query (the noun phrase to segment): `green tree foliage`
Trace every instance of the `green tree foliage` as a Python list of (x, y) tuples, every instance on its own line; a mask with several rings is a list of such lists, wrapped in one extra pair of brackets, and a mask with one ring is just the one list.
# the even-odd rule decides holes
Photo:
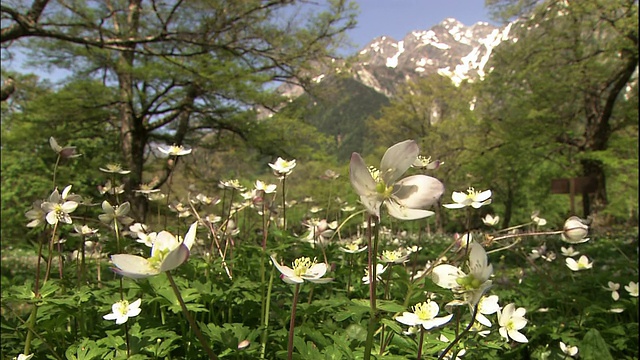
[[(637, 136), (632, 135), (637, 130), (637, 101), (630, 105), (637, 87), (638, 50), (637, 45), (637, 3), (630, 1), (595, 1), (561, 2), (550, 1), (537, 4), (533, 13), (513, 24), (511, 31), (514, 40), (498, 46), (488, 66), (494, 69), (483, 83), (481, 107), (488, 127), (492, 129), (494, 138), (502, 139), (504, 144), (518, 140), (530, 151), (530, 155), (521, 159), (536, 159), (536, 172), (546, 167), (561, 177), (592, 176), (598, 180), (598, 190), (587, 200), (593, 203), (595, 211), (601, 210), (610, 200), (607, 192), (616, 183), (613, 159), (630, 155), (632, 163), (637, 163), (637, 155), (612, 150), (612, 141), (637, 142)], [(534, 169), (532, 160), (522, 171)], [(637, 193), (637, 185), (632, 192)]]
[[(2, 28), (2, 44), (28, 45), (35, 55), (57, 67), (72, 71), (75, 76), (102, 80), (115, 96), (114, 102), (121, 154), (131, 172), (127, 189), (130, 193), (142, 183), (146, 155), (154, 142), (196, 145), (203, 135), (219, 132), (230, 132), (244, 136), (246, 121), (256, 121), (244, 114), (259, 105), (274, 109), (283, 99), (265, 85), (280, 81), (307, 83), (308, 70), (326, 61), (345, 31), (354, 26), (355, 5), (347, 1), (335, 0), (313, 6), (287, 0), (259, 1), (239, 1), (201, 0), (169, 3), (152, 0), (112, 1), (92, 3), (74, 2), (69, 4), (43, 0), (35, 0), (30, 8), (14, 3), (3, 4), (2, 14), (8, 26)], [(169, 175), (171, 168), (167, 167), (158, 184), (163, 184)], [(143, 204), (137, 203), (136, 209), (143, 208)]]
[[(14, 74), (21, 85), (10, 101), (2, 103), (2, 214), (3, 218), (2, 239), (20, 239), (27, 221), (24, 215), (33, 201), (45, 199), (57, 187), (61, 190), (72, 183), (74, 192), (80, 192), (95, 197), (99, 195), (96, 186), (104, 181), (104, 177), (98, 169), (110, 162), (117, 162), (121, 160), (117, 155), (117, 133), (112, 122), (115, 113), (107, 107), (95, 107), (95, 103), (110, 104), (114, 94), (99, 82), (88, 80), (73, 81), (56, 90), (47, 83), (39, 81), (35, 76)], [(54, 183), (53, 174), (57, 156), (50, 146), (48, 140), (51, 135), (62, 145), (76, 146), (83, 156), (72, 159), (62, 159), (58, 166)]]
[(448, 196), (451, 190), (460, 191), (466, 190), (469, 186), (488, 186), (490, 183), (479, 183), (474, 175), (468, 173), (468, 164), (473, 162), (482, 144), (478, 144), (478, 126), (472, 107), (475, 101), (470, 85), (465, 82), (458, 88), (448, 78), (438, 75), (430, 75), (417, 82), (408, 84), (390, 104), (382, 109), (382, 115), (377, 119), (372, 119), (370, 131), (372, 135), (370, 140), (377, 145), (378, 158), (387, 147), (397, 142), (411, 138), (418, 141), (423, 156), (431, 156), (433, 160), (439, 160), (445, 163), (433, 175), (442, 180), (448, 190), (444, 202), (449, 200)]

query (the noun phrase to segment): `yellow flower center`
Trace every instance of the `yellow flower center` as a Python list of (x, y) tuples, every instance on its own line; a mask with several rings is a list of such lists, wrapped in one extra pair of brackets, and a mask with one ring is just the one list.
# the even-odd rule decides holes
[(414, 311), (414, 312), (418, 317), (421, 320), (427, 320), (431, 319), (436, 315), (432, 313), (432, 308), (428, 306), (429, 302), (424, 302), (418, 304), (413, 307)]
[(177, 154), (184, 150), (183, 146), (179, 146), (173, 145), (169, 148), (169, 152), (172, 154)]
[(392, 251), (386, 250), (382, 253), (383, 258), (393, 262), (401, 258), (403, 256), (402, 255), (399, 251), (395, 250)]
[(376, 183), (375, 191), (382, 199), (386, 199), (390, 197), (392, 193), (393, 187), (391, 186), (387, 186), (384, 181), (380, 175), (380, 171), (374, 167), (370, 165), (369, 170), (372, 177)]
[(479, 193), (480, 195), (480, 191), (474, 191), (476, 190), (472, 187), (469, 187), (467, 191), (467, 198), (472, 199), (474, 199)]
[(351, 251), (355, 251), (358, 250), (358, 245), (353, 243), (351, 244), (346, 245), (346, 248)]
[(122, 300), (117, 302), (113, 312), (117, 315), (123, 316), (127, 314), (128, 311), (129, 313), (129, 302), (126, 300)]
[(107, 164), (105, 168), (111, 172), (118, 172), (122, 170), (122, 168), (120, 164), (117, 164), (113, 163), (111, 164)]
[(312, 262), (311, 259), (307, 257), (302, 257), (297, 259), (293, 262), (293, 269), (294, 275), (299, 277), (306, 274), (309, 269), (314, 265), (316, 264), (315, 258)]

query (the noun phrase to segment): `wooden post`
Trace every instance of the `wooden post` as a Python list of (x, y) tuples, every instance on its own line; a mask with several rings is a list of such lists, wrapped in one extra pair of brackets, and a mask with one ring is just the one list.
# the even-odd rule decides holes
[(571, 215), (576, 215), (575, 204), (575, 197), (576, 193), (580, 193), (582, 195), (583, 209), (583, 217), (587, 217), (589, 212), (589, 194), (596, 192), (598, 183), (595, 177), (588, 176), (588, 177), (567, 178), (559, 179), (553, 179), (551, 183), (551, 193), (558, 194), (570, 194), (570, 209)]
[(569, 180), (569, 184), (570, 204), (570, 210), (571, 214), (569, 215), (576, 215), (575, 208), (575, 178), (570, 178)]

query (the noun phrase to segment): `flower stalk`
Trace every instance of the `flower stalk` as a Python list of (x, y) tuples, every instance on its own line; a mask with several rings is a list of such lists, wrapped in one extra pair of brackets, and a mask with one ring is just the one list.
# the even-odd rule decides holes
[(294, 338), (295, 318), (298, 299), (299, 293), (300, 284), (296, 284), (294, 291), (293, 304), (292, 302), (291, 316), (289, 328), (288, 342), (287, 351), (287, 360), (291, 360), (293, 356), (293, 342)]
[(374, 238), (373, 233), (373, 227), (375, 222), (374, 215), (370, 214), (369, 213), (367, 222), (368, 252), (368, 263), (369, 285), (370, 309), (370, 317), (369, 321), (364, 353), (364, 360), (370, 360), (371, 355), (377, 315), (376, 302), (376, 290), (377, 276), (376, 271), (377, 263), (376, 265), (378, 238), (378, 234), (377, 230)]
[(195, 334), (202, 346), (205, 350), (210, 360), (216, 360), (217, 357), (213, 351), (209, 346), (200, 329), (189, 312), (177, 286), (172, 276), (169, 271), (165, 271), (166, 275), (175, 294), (181, 307), (182, 311), (190, 326), (193, 330)]

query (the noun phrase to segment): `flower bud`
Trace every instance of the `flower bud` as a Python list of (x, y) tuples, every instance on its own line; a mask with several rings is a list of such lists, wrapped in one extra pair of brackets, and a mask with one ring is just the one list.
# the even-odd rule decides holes
[(589, 238), (586, 238), (589, 228), (582, 219), (576, 216), (572, 216), (567, 219), (563, 227), (562, 240), (569, 243), (580, 243), (585, 242), (589, 240)]

